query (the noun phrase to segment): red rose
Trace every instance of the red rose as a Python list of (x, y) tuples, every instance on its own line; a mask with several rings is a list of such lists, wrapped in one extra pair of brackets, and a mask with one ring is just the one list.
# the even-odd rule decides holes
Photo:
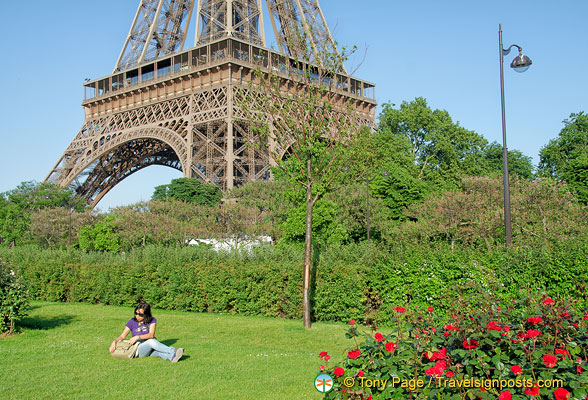
[(405, 313), (406, 311), (406, 309), (402, 307), (398, 306), (400, 307), (396, 307), (395, 310), (399, 313)]
[(447, 337), (449, 337), (451, 334), (451, 332), (447, 331), (445, 333), (444, 331), (444, 336)]
[(450, 324), (444, 326), (445, 329), (451, 331), (459, 331), (459, 328)]
[(511, 391), (504, 391), (499, 395), (498, 400), (511, 400), (512, 396), (510, 392)]
[(585, 371), (579, 366), (577, 366), (577, 373), (579, 374), (581, 374)]
[(355, 320), (350, 320), (349, 323), (349, 325), (354, 325), (355, 324)]
[(445, 359), (447, 358), (447, 348), (445, 348), (438, 352), (432, 352), (431, 358), (430, 356), (429, 358), (428, 353), (425, 353), (425, 356), (431, 361), (433, 361)]
[(541, 332), (534, 330), (528, 330), (524, 335), (524, 337), (528, 339), (529, 338), (533, 338), (538, 336), (541, 335)]
[(545, 366), (550, 368), (555, 366), (558, 358), (550, 354), (546, 354), (542, 356)]
[(445, 360), (438, 360), (435, 365), (435, 367), (442, 368), (440, 369), (445, 370), (447, 367), (447, 361)]
[(437, 377), (442, 375), (443, 373), (443, 369), (439, 367), (435, 366), (425, 370), (425, 374), (428, 376)]
[(477, 348), (478, 343), (476, 340), (472, 340), (470, 339), (468, 344), (468, 339), (464, 340), (462, 344), (465, 349), (473, 349)]
[(360, 357), (360, 351), (357, 349), (354, 350), (348, 353), (348, 357), (351, 359), (356, 359)]
[(511, 372), (516, 375), (518, 375), (522, 373), (522, 370), (519, 365), (515, 365), (511, 367)]
[(567, 354), (568, 357), (569, 356), (569, 352), (567, 350), (563, 349), (555, 349), (555, 354), (558, 355), (562, 355), (565, 360)]
[(331, 357), (329, 355), (325, 355), (327, 356), (324, 356), (324, 360), (327, 361), (329, 361)]
[(554, 300), (548, 297), (544, 299), (543, 302), (544, 305), (549, 305), (553, 303), (554, 301)]
[(427, 307), (427, 311), (432, 312), (433, 312), (434, 308), (432, 306), (428, 306), (430, 307)]
[(319, 358), (323, 358), (328, 355), (327, 354), (327, 353), (328, 352), (324, 351), (320, 353), (319, 354)]
[(531, 396), (535, 396), (539, 395), (539, 388), (537, 387), (531, 387), (533, 388), (529, 388), (525, 389), (524, 393)]
[(530, 317), (529, 319), (528, 317), (528, 322), (533, 325), (535, 325), (544, 321), (542, 319), (541, 317)]
[(385, 345), (385, 350), (389, 352), (390, 352), (394, 351), (397, 347), (394, 343), (388, 342)]
[(384, 336), (380, 333), (379, 332), (375, 334), (375, 340), (378, 341), (383, 341), (385, 340)]
[(333, 372), (337, 377), (339, 377), (343, 375), (344, 373), (344, 369), (340, 367), (336, 368)]
[(495, 321), (489, 321), (487, 324), (486, 328), (489, 330), (493, 330), (500, 331), (503, 329), (498, 325), (497, 325)]
[(446, 373), (445, 373), (448, 378), (450, 378), (454, 376), (454, 374), (451, 370), (447, 370)]
[(364, 374), (365, 373), (361, 370), (359, 370), (357, 374), (358, 377), (362, 377)]
[(570, 392), (563, 388), (559, 388), (554, 391), (554, 395), (556, 399), (557, 400), (569, 400), (570, 398)]

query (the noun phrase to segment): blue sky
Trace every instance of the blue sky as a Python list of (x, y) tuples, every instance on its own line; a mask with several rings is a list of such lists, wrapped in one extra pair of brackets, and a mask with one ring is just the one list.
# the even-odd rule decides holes
[[(458, 1), (411, 0), (397, 1), (371, 0), (320, 0), (320, 4), (335, 39), (342, 45), (359, 47), (358, 53), (350, 60), (348, 71), (360, 65), (355, 76), (376, 84), (376, 97), (379, 105), (388, 102), (396, 104), (424, 96), (432, 108), (444, 109), (465, 128), (476, 131), (490, 141), (501, 141), (498, 41), (498, 23), (502, 24), (504, 46), (517, 43), (533, 61), (531, 68), (521, 75), (507, 67), (516, 51), (505, 57), (505, 86), (508, 148), (520, 150), (537, 162), (540, 148), (556, 137), (571, 112), (588, 111), (588, 24), (584, 23), (588, 12), (588, 0)], [(9, 2), (3, 6), (5, 18), (0, 26), (4, 56), (0, 68), (0, 192), (12, 189), (22, 181), (43, 180), (82, 126), (84, 114), (81, 104), (83, 96), (82, 84), (85, 78), (95, 79), (111, 73), (132, 22), (139, 0), (64, 1), (35, 1)], [(153, 166), (132, 175), (108, 193), (98, 206), (102, 209), (149, 199), (156, 185), (165, 184), (182, 174), (170, 168)], [(265, 28), (268, 43), (274, 42), (271, 24), (266, 13)], [(185, 47), (193, 47), (193, 27)]]

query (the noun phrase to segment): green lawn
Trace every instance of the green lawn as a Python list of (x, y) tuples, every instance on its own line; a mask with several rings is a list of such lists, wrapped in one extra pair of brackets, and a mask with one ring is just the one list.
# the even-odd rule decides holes
[(153, 357), (125, 361), (113, 359), (107, 350), (113, 339), (121, 333), (132, 312), (132, 308), (71, 303), (34, 302), (28, 316), (20, 322), (20, 332), (14, 336), (0, 339), (0, 398), (5, 399), (140, 398), (160, 399), (164, 398), (185, 399), (318, 399), (323, 398), (312, 385), (320, 364), (318, 353), (324, 350), (333, 356), (333, 360), (342, 360), (352, 342), (344, 338), (345, 325), (340, 324), (315, 323), (311, 330), (305, 330), (300, 321), (229, 315), (179, 312), (154, 310), (153, 314), (158, 320), (156, 337), (165, 344), (185, 348), (184, 358), (175, 364)]

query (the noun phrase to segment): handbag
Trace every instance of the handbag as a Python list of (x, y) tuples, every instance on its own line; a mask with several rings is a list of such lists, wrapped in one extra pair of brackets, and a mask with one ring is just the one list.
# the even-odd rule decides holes
[(136, 343), (131, 345), (128, 340), (124, 340), (116, 343), (114, 352), (110, 354), (117, 359), (131, 359), (137, 356), (137, 351), (140, 343)]

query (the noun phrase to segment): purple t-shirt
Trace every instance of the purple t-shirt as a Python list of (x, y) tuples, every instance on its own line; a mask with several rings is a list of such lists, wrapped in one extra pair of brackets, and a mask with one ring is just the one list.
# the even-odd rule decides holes
[(141, 323), (137, 322), (134, 318), (131, 318), (126, 324), (125, 326), (129, 328), (131, 330), (132, 336), (142, 335), (145, 334), (149, 333), (149, 327), (151, 325), (156, 323), (156, 318), (152, 318), (151, 322), (150, 322), (149, 326), (145, 324), (145, 323), (141, 322)]

